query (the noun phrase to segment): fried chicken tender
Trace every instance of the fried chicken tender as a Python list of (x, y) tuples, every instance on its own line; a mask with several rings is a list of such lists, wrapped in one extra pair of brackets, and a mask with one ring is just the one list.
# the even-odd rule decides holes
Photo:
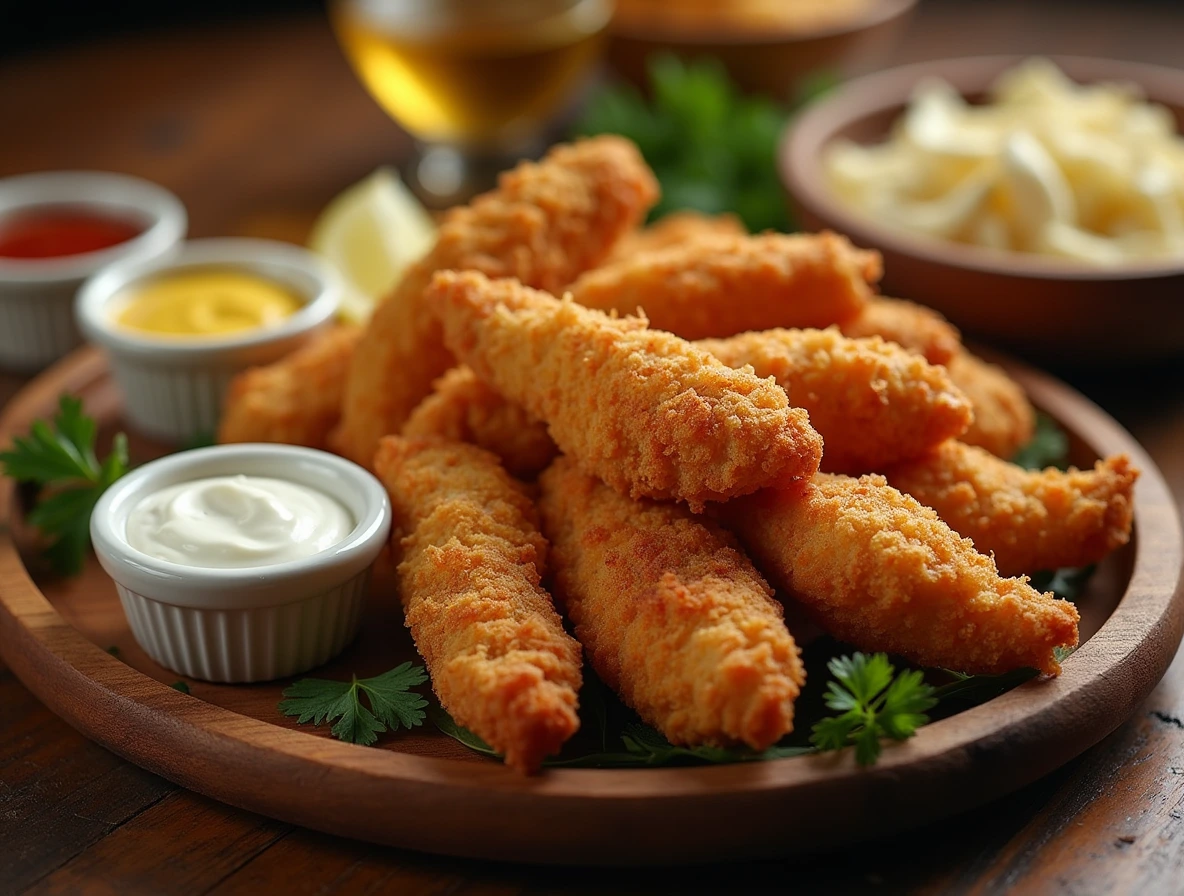
[(542, 474), (539, 508), (551, 545), (555, 592), (598, 674), (630, 706), (675, 744), (725, 744), (742, 742), (757, 750), (765, 749), (793, 729), (793, 704), (806, 678), (799, 653), (771, 591), (729, 534), (707, 518), (694, 516), (682, 505), (628, 499), (581, 471), (567, 458), (561, 457)]
[(477, 378), (469, 368), (462, 365), (450, 371), (434, 383), (434, 390), (414, 411), (403, 428), (403, 435), (409, 437), (437, 437), (476, 445), (496, 455), (511, 474), (519, 479), (534, 479), (554, 458), (559, 451), (547, 432), (545, 424), (529, 415), (519, 406), (507, 401), (495, 390)]
[(750, 364), (758, 377), (773, 376), (788, 393), (791, 405), (807, 409), (811, 424), (824, 439), (823, 468), (829, 471), (868, 472), (899, 461), (920, 456), (939, 444), (964, 432), (973, 418), (970, 403), (951, 382), (944, 368), (928, 364), (922, 357), (877, 337), (850, 340), (833, 327), (825, 330), (771, 330), (744, 334), (721, 340), (701, 340), (695, 344), (735, 369)]
[(1060, 671), (1054, 648), (1076, 646), (1078, 614), (1073, 604), (1034, 590), (1024, 578), (1000, 578), (992, 559), (975, 551), (971, 542), (952, 531), (933, 511), (888, 485), (882, 475), (848, 476), (820, 474), (796, 489), (768, 490), (721, 505), (720, 514), (745, 545), (757, 566), (771, 581), (805, 606), (831, 635), (862, 650), (896, 653), (915, 663), (979, 674), (997, 674), (1021, 667), (1033, 667), (1052, 675)]
[(232, 380), (227, 393), (217, 436), (219, 443), (273, 442), (325, 449), (331, 431), (338, 421), (349, 363), (361, 332), (353, 326), (336, 326), (315, 335), (303, 346), (274, 364), (247, 369)]
[(951, 528), (973, 541), (978, 551), (992, 555), (1002, 575), (1017, 575), (1062, 567), (1078, 567), (1097, 562), (1114, 549), (1128, 543), (1133, 517), (1133, 488), (1139, 473), (1125, 454), (1098, 461), (1093, 470), (1056, 470), (1030, 471), (996, 457), (983, 449), (949, 440), (924, 457), (884, 470), (889, 483), (936, 511)]
[(667, 330), (686, 339), (715, 338), (777, 327), (822, 327), (853, 319), (873, 295), (868, 283), (879, 278), (881, 269), (879, 253), (856, 249), (846, 238), (830, 232), (818, 234), (780, 234), (702, 239), (688, 245), (640, 254), (585, 273), (570, 287), (574, 300), (588, 308), (631, 314), (641, 308), (653, 328)]
[(998, 457), (1009, 459), (1015, 455), (1016, 451), (1031, 440), (1035, 429), (1035, 412), (1021, 386), (1009, 377), (1000, 367), (988, 363), (965, 351), (960, 351), (946, 366), (952, 380), (970, 400), (976, 417), (970, 427), (959, 439), (965, 443), (981, 447)]
[(720, 237), (735, 237), (744, 236), (748, 233), (739, 218), (731, 214), (707, 215), (696, 211), (686, 210), (668, 214), (649, 226), (634, 231), (621, 239), (610, 254), (607, 263), (631, 259), (640, 254), (671, 248)]
[(332, 440), (337, 451), (368, 467), (380, 436), (399, 432), (414, 408), (431, 390), (432, 383), (456, 363), (442, 342), (439, 324), (423, 294), (435, 270), (474, 269), (493, 277), (513, 277), (536, 288), (557, 291), (605, 258), (618, 239), (635, 228), (658, 195), (656, 180), (633, 144), (619, 137), (603, 136), (556, 147), (539, 163), (525, 163), (501, 175), (497, 189), (447, 213), (432, 251), (409, 269), (392, 294), (376, 310), (363, 335), (349, 371), (341, 423)]
[(396, 531), (394, 544), (401, 557), (397, 571), (406, 620), (442, 705), (456, 719), (504, 755), (506, 764), (525, 773), (533, 772), (578, 729), (577, 694), (581, 684), (580, 645), (566, 633), (550, 598), (539, 584), (545, 561), (546, 543), (538, 528), (535, 509), (523, 486), (510, 478), (493, 455), (471, 445), (390, 436), (382, 439), (373, 465), (391, 496)]
[(745, 370), (734, 370), (693, 345), (666, 332), (647, 329), (644, 319), (617, 319), (506, 280), (492, 281), (477, 272), (440, 272), (427, 293), (443, 321), (447, 345), (485, 382), (544, 422), (557, 445), (586, 471), (632, 497), (674, 498), (700, 509), (705, 501), (724, 500), (778, 482), (807, 477), (818, 469), (823, 441), (809, 425), (807, 412), (789, 406), (784, 389)]
[(961, 349), (961, 338), (957, 329), (938, 313), (930, 308), (900, 299), (876, 297), (868, 302), (856, 317), (840, 324), (844, 335), (854, 338), (877, 336), (920, 354), (932, 364), (948, 364)]

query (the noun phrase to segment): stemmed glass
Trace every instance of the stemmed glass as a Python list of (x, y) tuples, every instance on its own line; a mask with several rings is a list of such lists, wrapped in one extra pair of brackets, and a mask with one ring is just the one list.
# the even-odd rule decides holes
[(338, 38), (363, 84), (389, 115), (413, 136), (418, 151), (407, 171), (409, 183), (429, 206), (444, 208), (490, 186), (494, 175), (521, 157), (538, 154), (546, 128), (584, 82), (597, 56), (600, 40), (612, 13), (612, 0), (331, 0), (330, 13)]

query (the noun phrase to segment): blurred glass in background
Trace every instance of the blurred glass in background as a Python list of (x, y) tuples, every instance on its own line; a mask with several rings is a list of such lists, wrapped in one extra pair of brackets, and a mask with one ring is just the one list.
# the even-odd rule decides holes
[(495, 173), (522, 156), (537, 155), (543, 145), (548, 125), (567, 107), (590, 73), (613, 9), (609, 0), (354, 0), (332, 0), (329, 10), (335, 31), (360, 79), (379, 104), (416, 139), (418, 154), (408, 167), (408, 181), (429, 206), (446, 207), (490, 186)]

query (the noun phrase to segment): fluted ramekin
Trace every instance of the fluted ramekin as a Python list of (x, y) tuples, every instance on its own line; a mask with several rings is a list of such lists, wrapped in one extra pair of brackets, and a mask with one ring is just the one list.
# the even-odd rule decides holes
[(23, 372), (34, 372), (66, 354), (82, 341), (74, 316), (74, 299), (82, 283), (107, 265), (124, 260), (150, 260), (171, 251), (185, 235), (188, 215), (179, 199), (164, 188), (136, 177), (102, 172), (68, 171), (30, 174), (0, 179), (0, 216), (58, 206), (114, 215), (135, 222), (145, 228), (134, 238), (102, 250), (54, 258), (18, 259), (0, 258), (0, 366)]
[[(390, 536), (391, 512), (388, 496), (377, 478), (358, 465), (326, 452), (284, 445), (240, 444), (193, 450), (171, 455), (133, 470), (109, 488), (94, 509), (89, 527), (98, 560), (113, 580), (137, 643), (157, 662), (186, 676), (217, 682), (252, 682), (292, 676), (324, 663), (341, 651), (357, 634), (371, 566)], [(204, 478), (240, 474), (283, 479), (318, 490), (341, 501), (356, 523), (346, 539), (320, 553), (297, 560), (243, 569), (201, 568), (158, 559), (130, 546), (126, 533), (128, 516), (147, 496), (172, 485)]]
[[(145, 434), (175, 443), (215, 433), (225, 394), (232, 376), (249, 367), (270, 363), (293, 351), (316, 331), (330, 323), (340, 304), (342, 290), (338, 275), (313, 253), (295, 245), (265, 240), (233, 238), (190, 241), (166, 258), (111, 266), (85, 283), (77, 295), (76, 316), (84, 335), (107, 351), (115, 378), (123, 394), (125, 415), (134, 427)], [(246, 271), (289, 287), (305, 304), (295, 313), (278, 324), (227, 335), (191, 337), (147, 334), (122, 328), (114, 318), (114, 309), (135, 283), (171, 272), (221, 266)]]

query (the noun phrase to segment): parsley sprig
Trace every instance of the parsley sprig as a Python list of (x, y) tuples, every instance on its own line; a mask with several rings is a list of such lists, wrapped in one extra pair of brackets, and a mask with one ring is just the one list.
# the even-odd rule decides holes
[(50, 422), (40, 420), (33, 423), (29, 437), (15, 437), (12, 449), (0, 453), (0, 460), (5, 474), (20, 482), (33, 483), (43, 488), (42, 496), (28, 516), (26, 521), (52, 540), (45, 553), (54, 571), (63, 575), (73, 575), (81, 570), (90, 541), (89, 528), (91, 512), (105, 490), (129, 470), (127, 439), (122, 433), (115, 436), (110, 454), (100, 462), (95, 453), (97, 422), (83, 413), (81, 399), (63, 394), (59, 400), (59, 409)]
[(819, 751), (836, 750), (849, 746), (855, 746), (857, 763), (864, 766), (874, 764), (881, 751), (881, 738), (905, 741), (930, 720), (925, 712), (937, 705), (933, 687), (925, 683), (920, 670), (905, 670), (894, 677), (895, 670), (885, 654), (879, 653), (870, 656), (857, 652), (853, 655), (833, 658), (827, 665), (834, 679), (829, 683), (825, 700), (827, 707), (841, 714), (823, 719), (813, 726), (811, 741)]
[(630, 85), (611, 85), (593, 96), (577, 128), (580, 134), (619, 133), (635, 141), (661, 184), (662, 197), (651, 213), (651, 220), (672, 211), (689, 208), (712, 214), (733, 211), (754, 232), (771, 228), (785, 230), (791, 227), (775, 165), (776, 144), (788, 114), (786, 107), (768, 98), (742, 95), (717, 60), (701, 59), (686, 63), (671, 55), (657, 55), (649, 64), (648, 75), (653, 99), (648, 101)]
[[(379, 676), (363, 679), (353, 676), (350, 682), (311, 678), (299, 680), (283, 691), (284, 700), (277, 705), (283, 715), (296, 717), (298, 725), (310, 722), (318, 726), (327, 720), (334, 723), (331, 728), (332, 735), (344, 741), (368, 746), (376, 743), (378, 735), (388, 730), (395, 731), (401, 726), (408, 729), (421, 725), (425, 718), (424, 708), (428, 706), (428, 701), (410, 689), (428, 681), (424, 667), (405, 662)], [(369, 704), (369, 708), (361, 702), (363, 693)]]

